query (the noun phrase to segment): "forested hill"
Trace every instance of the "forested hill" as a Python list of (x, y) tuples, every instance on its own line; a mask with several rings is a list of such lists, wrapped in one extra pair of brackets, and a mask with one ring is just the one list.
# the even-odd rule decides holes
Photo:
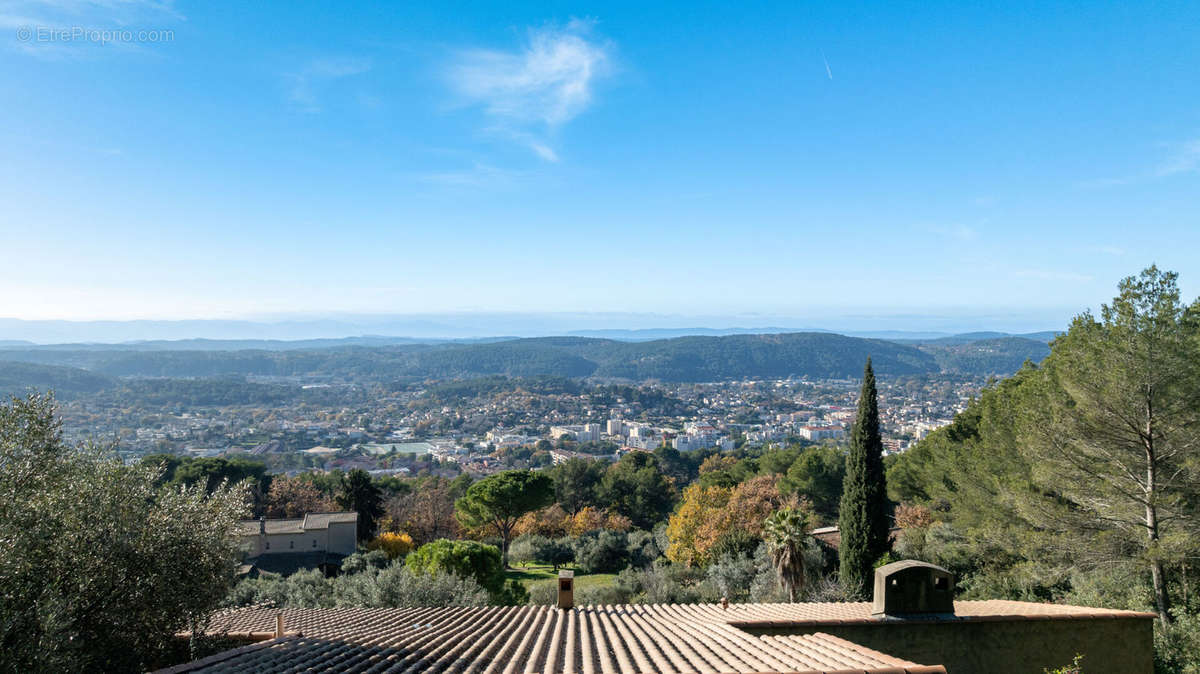
[(117, 382), (111, 378), (103, 375), (77, 368), (21, 362), (8, 362), (0, 361), (0, 395), (23, 395), (34, 389), (43, 391), (53, 390), (66, 397), (78, 394), (94, 393), (112, 386)]
[(969, 374), (1006, 375), (1016, 372), (1026, 360), (1039, 364), (1051, 352), (1047, 341), (1014, 336), (957, 343), (940, 341), (923, 344), (916, 347), (933, 356), (942, 370)]
[(111, 377), (207, 377), (227, 375), (290, 376), (322, 376), (362, 380), (445, 379), (495, 375), (585, 377), (679, 382), (799, 376), (830, 378), (857, 377), (867, 356), (872, 356), (876, 371), (883, 376), (933, 373), (945, 370), (973, 374), (1010, 374), (1027, 358), (1040, 361), (1046, 349), (1043, 343), (1016, 337), (958, 344), (928, 344), (914, 345), (816, 332), (760, 335), (698, 336), (637, 342), (575, 337), (515, 339), (485, 343), (412, 344), (283, 350), (139, 350), (126, 344), (107, 349), (96, 346), (80, 349), (57, 347), (0, 349), (0, 361), (15, 361), (76, 368)]

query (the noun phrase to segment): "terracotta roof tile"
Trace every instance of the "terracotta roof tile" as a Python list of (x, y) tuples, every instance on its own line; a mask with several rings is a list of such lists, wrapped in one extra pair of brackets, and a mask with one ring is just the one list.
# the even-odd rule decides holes
[(801, 635), (755, 636), (728, 623), (735, 615), (750, 616), (779, 613), (780, 608), (767, 605), (729, 608), (699, 605), (639, 605), (631, 606), (593, 606), (562, 610), (546, 606), (498, 607), (277, 609), (252, 608), (215, 615), (209, 631), (250, 639), (274, 631), (276, 614), (282, 614), (291, 635), (246, 646), (169, 670), (173, 672), (196, 671), (269, 672), (312, 671), (372, 672), (469, 671), (521, 674), (551, 673), (610, 674), (629, 672), (868, 672), (875, 674), (912, 671), (919, 666), (820, 632)]
[[(298, 671), (383, 672), (465, 671), (505, 674), (613, 674), (627, 672), (848, 672), (879, 674), (944, 672), (943, 668), (904, 661), (821, 632), (821, 625), (873, 622), (870, 603), (755, 604), (731, 605), (727, 610), (715, 605), (644, 605), (590, 606), (564, 610), (541, 606), (510, 607), (358, 608), (304, 609), (245, 608), (214, 616), (209, 631), (247, 639), (263, 638), (274, 632), (276, 614), (282, 614), (290, 635), (235, 649), (169, 671), (293, 672)], [(955, 602), (957, 621), (1122, 618), (1154, 618), (1153, 614), (1082, 607), (995, 600)], [(754, 635), (742, 628), (758, 626), (808, 627), (804, 634)]]

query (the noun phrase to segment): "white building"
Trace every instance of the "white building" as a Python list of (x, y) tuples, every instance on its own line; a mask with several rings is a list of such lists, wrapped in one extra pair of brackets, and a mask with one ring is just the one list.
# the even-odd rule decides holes
[(340, 558), (356, 552), (358, 512), (333, 512), (329, 513), (310, 513), (299, 519), (273, 519), (243, 520), (238, 527), (244, 563), (264, 570), (275, 571), (274, 567), (316, 567), (329, 562), (340, 563)]
[(797, 432), (800, 436), (811, 441), (818, 441), (828, 439), (841, 439), (844, 435), (844, 429), (840, 426), (833, 425), (829, 426), (820, 426), (808, 425), (800, 428)]
[(579, 442), (599, 442), (601, 438), (601, 425), (594, 423), (587, 424), (556, 426), (551, 426), (550, 431), (550, 435), (552, 439), (557, 439), (569, 435), (576, 439)]

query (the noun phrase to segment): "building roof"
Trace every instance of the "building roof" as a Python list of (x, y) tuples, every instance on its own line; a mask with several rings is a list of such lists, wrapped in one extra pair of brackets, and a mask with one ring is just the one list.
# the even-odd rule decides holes
[[(939, 665), (922, 665), (896, 658), (822, 632), (821, 627), (864, 623), (889, 624), (870, 617), (871, 603), (834, 603), (714, 605), (633, 605), (576, 607), (565, 611), (546, 606), (488, 607), (275, 609), (258, 607), (233, 610), (214, 616), (207, 631), (240, 640), (261, 641), (169, 669), (162, 672), (242, 671), (247, 672), (322, 671), (352, 672), (459, 671), (542, 673), (611, 674), (621, 672), (765, 672), (892, 674), (929, 674), (946, 671)], [(950, 621), (989, 621), (1136, 618), (1154, 619), (1154, 614), (1083, 607), (995, 600), (955, 602), (956, 616), (936, 619)], [(752, 633), (753, 628), (797, 628), (797, 634)], [(283, 615), (285, 635), (275, 639), (276, 615)]]
[(306, 531), (327, 529), (331, 523), (356, 523), (358, 516), (357, 512), (342, 512), (310, 513), (303, 518), (287, 519), (241, 520), (240, 525), (242, 535), (254, 535), (258, 533), (261, 521), (267, 534), (278, 534), (301, 533)]
[(827, 634), (754, 636), (727, 623), (732, 614), (754, 614), (741, 609), (694, 605), (585, 606), (564, 611), (547, 606), (501, 607), (286, 609), (251, 608), (215, 617), (209, 631), (248, 639), (270, 637), (278, 614), (282, 614), (289, 634), (176, 667), (166, 671), (235, 671), (280, 672), (299, 668), (311, 671), (417, 671), (574, 672), (582, 674), (606, 674), (620, 672), (789, 672), (932, 673), (945, 671), (895, 658)]

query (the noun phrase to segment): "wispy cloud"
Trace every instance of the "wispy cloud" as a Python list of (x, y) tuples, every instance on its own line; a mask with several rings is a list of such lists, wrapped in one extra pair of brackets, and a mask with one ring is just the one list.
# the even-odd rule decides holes
[(308, 65), (298, 72), (286, 73), (284, 77), (289, 102), (305, 112), (316, 113), (321, 111), (320, 94), (325, 87), (337, 80), (367, 72), (371, 67), (370, 61), (353, 58), (320, 58), (310, 61)]
[(469, 104), (480, 105), (496, 129), (523, 143), (544, 160), (557, 162), (558, 156), (545, 136), (583, 112), (593, 101), (595, 82), (611, 72), (612, 48), (610, 44), (592, 37), (589, 23), (573, 21), (563, 28), (551, 27), (530, 30), (525, 44), (516, 51), (473, 49), (459, 52), (447, 72), (447, 80), (452, 89)]
[(1192, 139), (1187, 141), (1165, 144), (1166, 151), (1165, 156), (1157, 165), (1143, 171), (1125, 176), (1084, 181), (1079, 184), (1084, 187), (1109, 187), (1146, 182), (1184, 174), (1200, 172), (1200, 139)]

